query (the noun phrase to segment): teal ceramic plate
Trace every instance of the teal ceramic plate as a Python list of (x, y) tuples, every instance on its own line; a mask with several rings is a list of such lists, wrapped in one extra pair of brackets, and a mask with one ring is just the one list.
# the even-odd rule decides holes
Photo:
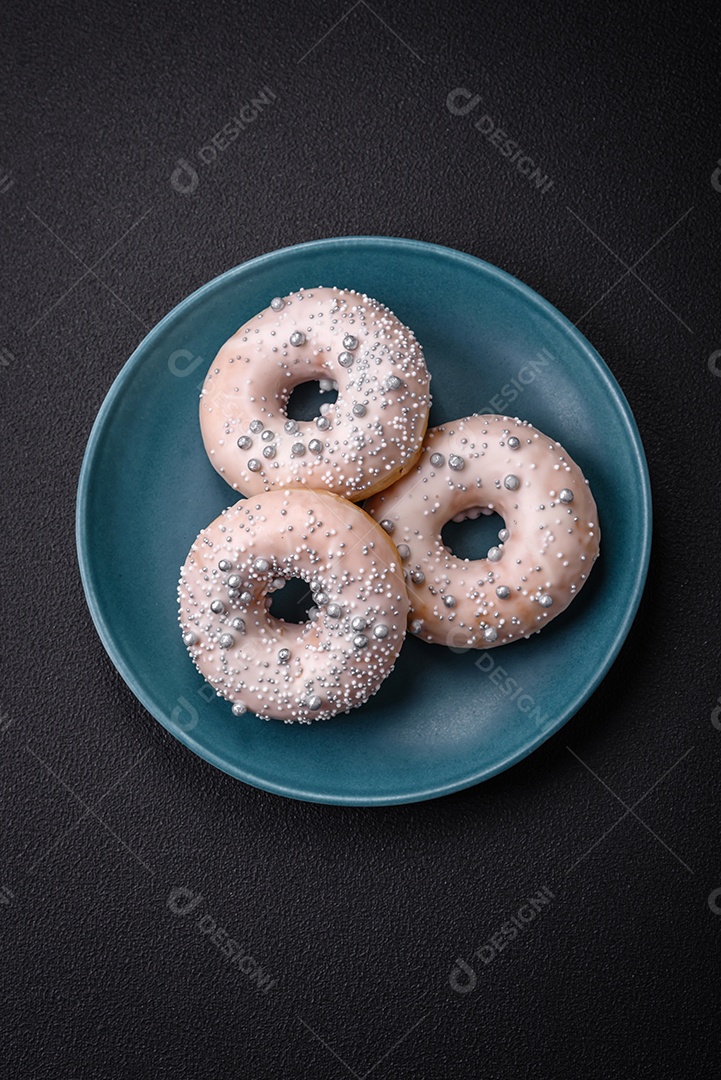
[[(98, 415), (85, 454), (78, 492), (77, 537), (81, 573), (90, 611), (107, 652), (131, 690), (156, 719), (199, 756), (249, 784), (298, 799), (337, 804), (378, 805), (429, 799), (478, 783), (525, 757), (573, 716), (607, 673), (627, 634), (641, 597), (649, 559), (651, 524), (650, 488), (642, 445), (629, 406), (608, 368), (583, 336), (548, 302), (506, 273), (473, 257), (435, 245), (382, 237), (352, 237), (313, 242), (270, 253), (223, 274), (183, 301), (150, 332), (118, 375)], [(198, 427), (198, 390), (219, 345), (274, 296), (317, 285), (350, 287), (380, 299), (417, 332), (432, 374), (432, 425), (482, 410), (517, 414), (562, 442), (587, 475), (599, 507), (602, 554), (579, 598), (539, 636), (491, 651), (458, 653), (408, 637), (394, 672), (368, 704), (354, 713), (308, 727), (236, 717), (198, 676), (182, 644), (176, 621), (176, 586), (179, 569), (196, 534), (236, 497), (206, 459)], [(488, 518), (450, 528), (447, 539), (457, 554), (477, 557), (486, 551), (501, 520)]]

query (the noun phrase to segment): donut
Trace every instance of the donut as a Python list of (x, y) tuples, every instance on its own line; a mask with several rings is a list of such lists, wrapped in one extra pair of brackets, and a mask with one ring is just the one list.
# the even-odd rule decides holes
[[(278, 488), (301, 487), (327, 490), (357, 502), (398, 480), (416, 462), (428, 422), (430, 377), (416, 336), (379, 302), (352, 290), (315, 288), (272, 299), (270, 306), (247, 322), (221, 347), (205, 378), (200, 401), (200, 424), (204, 445), (214, 468), (234, 489), (248, 496)], [(338, 389), (337, 401), (321, 406), (321, 414), (313, 422), (290, 419), (285, 411), (292, 391), (298, 384), (319, 380), (323, 389)]]
[[(406, 634), (408, 597), (398, 552), (384, 531), (358, 506), (333, 494), (297, 489), (266, 493), (242, 500), (225, 510), (196, 539), (181, 570), (178, 591), (180, 624), (183, 640), (200, 674), (223, 697), (233, 703), (232, 712), (238, 717), (249, 710), (261, 717), (304, 723), (325, 719), (365, 704), (392, 670)], [(309, 621), (301, 624), (289, 623), (270, 614), (271, 595), (293, 577), (307, 581), (314, 605)]]
[[(392, 536), (405, 569), (410, 598), (409, 631), (425, 640), (462, 648), (492, 648), (538, 632), (568, 606), (584, 584), (599, 552), (600, 535), (596, 505), (583, 473), (561, 445), (525, 421), (495, 414), (474, 415), (428, 430), (416, 469), (367, 502), (364, 509)], [(484, 559), (458, 559), (445, 545), (440, 532), (447, 522), (497, 512), (504, 520), (504, 526)]]

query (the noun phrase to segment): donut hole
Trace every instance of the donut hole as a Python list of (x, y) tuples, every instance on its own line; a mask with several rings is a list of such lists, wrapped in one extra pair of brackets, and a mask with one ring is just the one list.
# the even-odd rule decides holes
[(337, 389), (323, 390), (319, 381), (302, 382), (292, 390), (286, 408), (286, 412), (289, 418), (301, 421), (311, 421), (321, 415), (321, 405), (334, 403), (338, 395)]
[(287, 623), (301, 624), (309, 621), (308, 610), (313, 604), (310, 586), (307, 581), (299, 577), (289, 579), (284, 587), (272, 593), (269, 611), (271, 616)]
[(446, 523), (441, 532), (443, 543), (456, 558), (473, 561), (485, 558), (490, 548), (499, 544), (499, 531), (505, 527), (504, 519), (496, 513), (485, 508), (474, 507), (464, 511), (465, 519), (461, 521), (452, 520)]

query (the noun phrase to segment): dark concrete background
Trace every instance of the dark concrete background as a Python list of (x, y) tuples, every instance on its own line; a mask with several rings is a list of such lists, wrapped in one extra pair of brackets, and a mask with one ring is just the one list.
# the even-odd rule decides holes
[[(3, 305), (0, 314), (0, 437), (4, 470), (0, 767), (4, 822), (0, 876), (3, 996), (2, 1073), (10, 1077), (533, 1078), (712, 1076), (718, 1073), (721, 876), (718, 782), (721, 759), (718, 524), (721, 333), (718, 296), (721, 211), (718, 18), (674, 3), (600, 5), (323, 3), (11, 3), (3, 11), (0, 176)], [(184, 750), (139, 707), (103, 653), (84, 603), (74, 549), (74, 497), (82, 454), (94, 417), (112, 381), (148, 328), (192, 290), (237, 263), (280, 246), (319, 237), (356, 233), (401, 235), (442, 243), (481, 256), (529, 283), (579, 325), (608, 362), (632, 404), (647, 451), (655, 496), (655, 548), (646, 596), (624, 651), (603, 685), (573, 721), (529, 760), (476, 789), (430, 803), (370, 811), (299, 804), (244, 787)], [(473, 125), (484, 114), (521, 146), (553, 184), (541, 191)], [(207, 165), (197, 155), (266, 86), (276, 97)], [(554, 898), (498, 953), (480, 949), (545, 886)], [(273, 981), (265, 990), (233, 959), (223, 930)], [(462, 116), (448, 111), (447, 96), (458, 87), (483, 96), (476, 109)], [(198, 178), (190, 195), (170, 184), (180, 158), (192, 163)], [(453, 973), (458, 957), (472, 963), (477, 981), (467, 994)]]

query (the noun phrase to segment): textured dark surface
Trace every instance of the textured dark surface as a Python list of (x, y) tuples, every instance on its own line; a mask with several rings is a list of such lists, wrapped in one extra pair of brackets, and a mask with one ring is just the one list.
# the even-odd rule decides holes
[[(717, 25), (679, 5), (510, 5), (272, 4), (12, 3), (3, 17), (0, 177), (3, 303), (0, 318), (1, 439), (4, 485), (1, 771), (4, 827), (0, 865), (3, 1002), (3, 1075), (16, 1077), (498, 1077), (698, 1077), (717, 1075), (721, 925), (719, 651), (718, 458), (721, 381), (718, 262), (721, 203)], [(647, 450), (655, 498), (655, 540), (649, 586), (633, 631), (611, 674), (576, 718), (532, 758), (483, 786), (433, 803), (373, 811), (303, 805), (248, 789), (183, 750), (134, 700), (102, 651), (85, 606), (74, 553), (74, 496), (85, 441), (105, 392), (146, 329), (197, 286), (249, 257), (305, 239), (351, 233), (404, 235), (457, 247), (496, 263), (537, 289), (580, 326), (608, 362), (629, 398)], [(543, 193), (473, 125), (487, 114), (554, 183)], [(204, 165), (197, 154), (265, 86), (276, 96), (212, 162)], [(472, 958), (544, 886), (555, 896), (498, 955)], [(217, 923), (276, 980), (265, 993), (210, 938)], [(462, 995), (448, 982), (459, 956), (475, 966), (477, 985)], [(183, 195), (169, 181), (180, 157), (194, 164), (198, 186)], [(473, 111), (456, 116), (445, 102), (457, 87), (484, 97)], [(179, 886), (203, 895), (192, 913), (173, 914), (188, 897)]]

